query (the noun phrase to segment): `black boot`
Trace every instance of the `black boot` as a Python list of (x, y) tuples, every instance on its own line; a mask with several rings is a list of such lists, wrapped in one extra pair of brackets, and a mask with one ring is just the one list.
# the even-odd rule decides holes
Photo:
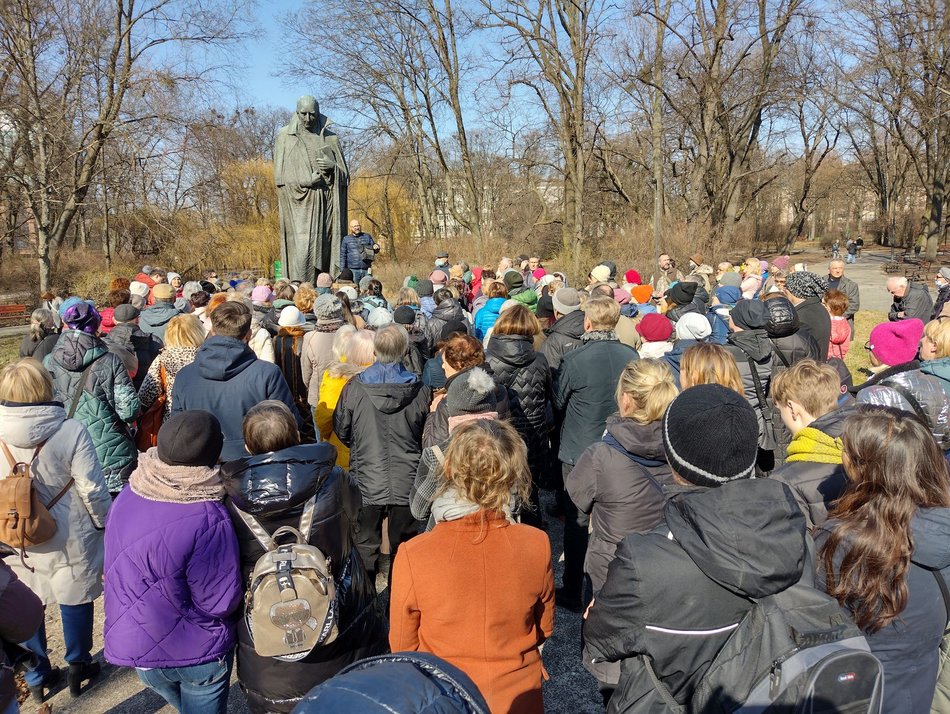
[(41, 704), (45, 701), (45, 689), (51, 689), (58, 685), (62, 678), (62, 669), (58, 668), (52, 668), (45, 676), (41, 684), (37, 685), (29, 685), (29, 689), (32, 698), (36, 703)]
[(82, 694), (82, 681), (91, 680), (98, 676), (100, 672), (100, 664), (96, 661), (88, 663), (70, 663), (68, 671), (67, 678), (70, 694), (75, 697)]

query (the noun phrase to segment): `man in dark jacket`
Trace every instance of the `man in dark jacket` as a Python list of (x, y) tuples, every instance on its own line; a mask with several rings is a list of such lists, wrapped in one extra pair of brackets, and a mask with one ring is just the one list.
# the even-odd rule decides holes
[(646, 668), (646, 661), (679, 704), (686, 704), (717, 654), (752, 606), (752, 600), (780, 592), (801, 580), (806, 562), (806, 522), (786, 485), (767, 479), (752, 479), (756, 460), (756, 413), (737, 393), (719, 385), (709, 384), (687, 389), (672, 402), (663, 420), (664, 449), (675, 479), (682, 487), (665, 506), (665, 523), (650, 533), (629, 535), (621, 542), (602, 589), (596, 595), (583, 628), (588, 657), (596, 661), (621, 661), (621, 678), (607, 711), (668, 711)]
[(824, 306), (822, 300), (827, 289), (827, 284), (824, 279), (811, 272), (796, 272), (788, 275), (783, 293), (795, 307), (800, 323), (805, 326), (818, 345), (821, 355), (827, 355), (829, 346), (831, 331), (831, 323), (830, 314)]
[(929, 321), (932, 315), (933, 303), (928, 291), (925, 287), (916, 283), (910, 283), (906, 277), (891, 277), (886, 283), (888, 292), (893, 296), (893, 302), (887, 318), (891, 321), (898, 321), (908, 319), (919, 319), (925, 323)]
[(705, 314), (705, 297), (701, 298), (697, 297), (698, 284), (694, 282), (683, 280), (672, 286), (665, 294), (665, 299), (670, 308), (665, 314), (668, 319), (674, 323), (682, 316), (689, 313)]
[(246, 455), (242, 430), (243, 418), (249, 410), (262, 401), (274, 399), (284, 402), (296, 416), (297, 409), (286, 380), (277, 365), (258, 359), (248, 345), (251, 335), (251, 309), (241, 302), (229, 301), (219, 306), (211, 315), (212, 332), (199, 349), (194, 362), (182, 368), (176, 376), (172, 402), (172, 411), (205, 410), (217, 416), (224, 436), (221, 461), (239, 459)]
[[(759, 443), (763, 452), (760, 456), (760, 466), (765, 470), (771, 470), (774, 430), (770, 430), (771, 410), (767, 400), (770, 387), (773, 349), (765, 329), (769, 314), (766, 305), (758, 300), (740, 300), (730, 313), (730, 328), (732, 332), (728, 338), (726, 348), (734, 358), (743, 383), (745, 397), (755, 410), (758, 418)], [(758, 397), (761, 390), (764, 403)]]
[(827, 283), (827, 290), (838, 290), (844, 293), (848, 300), (848, 306), (844, 314), (851, 328), (852, 340), (854, 335), (854, 316), (860, 309), (860, 292), (858, 284), (844, 275), (845, 269), (845, 261), (838, 259), (833, 259), (829, 264)]
[(373, 578), (377, 572), (383, 520), (388, 517), (388, 535), (393, 560), (399, 544), (416, 534), (419, 525), (411, 514), (409, 497), (422, 449), (422, 435), (431, 400), (431, 390), (401, 364), (408, 345), (408, 338), (403, 327), (392, 325), (378, 331), (374, 339), (376, 362), (345, 385), (334, 413), (334, 431), (342, 443), (350, 448), (350, 473), (359, 481), (362, 497), (357, 543), (364, 565)]
[(809, 529), (822, 525), (827, 519), (831, 505), (841, 494), (848, 482), (841, 461), (843, 424), (853, 410), (850, 406), (838, 407), (838, 400), (841, 395), (840, 375), (832, 366), (807, 359), (799, 362), (776, 376), (772, 386), (772, 397), (786, 427), (792, 435), (784, 466), (775, 470), (770, 477), (788, 485), (806, 518)]
[(153, 288), (152, 293), (155, 303), (140, 313), (139, 325), (142, 332), (153, 335), (164, 343), (164, 335), (168, 322), (174, 317), (182, 313), (174, 306), (176, 295), (173, 287), (165, 283), (159, 283)]
[(355, 219), (350, 222), (350, 233), (342, 238), (340, 254), (340, 269), (349, 268), (352, 272), (354, 281), (358, 286), (361, 279), (367, 275), (372, 265), (372, 261), (366, 261), (363, 257), (364, 248), (371, 251), (374, 255), (379, 252), (380, 248), (371, 235), (362, 231), (360, 221)]
[(552, 373), (556, 372), (559, 368), (564, 355), (582, 344), (581, 340), (584, 333), (584, 314), (581, 308), (579, 294), (576, 289), (564, 287), (556, 291), (552, 297), (555, 319), (555, 323), (544, 331), (547, 336), (540, 349), (547, 360)]
[[(619, 341), (614, 329), (620, 316), (619, 305), (611, 299), (596, 296), (588, 301), (584, 309), (585, 333), (581, 339), (582, 345), (564, 356), (553, 382), (553, 406), (562, 417), (558, 457), (561, 463), (563, 479), (565, 483), (578, 458), (588, 446), (602, 438), (607, 418), (617, 410), (615, 392), (620, 375), (628, 363), (639, 358), (637, 351)], [(564, 557), (565, 569), (562, 588), (558, 594), (558, 604), (568, 608), (579, 609), (582, 604), (583, 569), (587, 546), (589, 517), (579, 511), (570, 499), (565, 499)]]
[(163, 347), (162, 341), (153, 335), (143, 332), (138, 326), (140, 311), (130, 304), (123, 304), (116, 307), (113, 314), (115, 326), (103, 339), (104, 343), (123, 360), (127, 367), (126, 355), (132, 356), (136, 366), (136, 370), (130, 370), (134, 386), (138, 391), (150, 366)]

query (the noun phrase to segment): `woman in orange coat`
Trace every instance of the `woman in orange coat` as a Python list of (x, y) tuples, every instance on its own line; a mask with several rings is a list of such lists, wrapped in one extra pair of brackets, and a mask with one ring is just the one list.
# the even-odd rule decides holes
[(531, 488), (525, 444), (509, 423), (482, 419), (458, 427), (445, 454), (444, 483), (433, 503), (436, 528), (403, 544), (397, 553), (392, 578), (390, 644), (393, 651), (428, 651), (455, 665), (471, 677), (494, 712), (543, 713), (541, 645), (554, 629), (554, 586), (550, 544), (544, 531), (507, 521), (503, 512), (513, 497), (526, 503)]

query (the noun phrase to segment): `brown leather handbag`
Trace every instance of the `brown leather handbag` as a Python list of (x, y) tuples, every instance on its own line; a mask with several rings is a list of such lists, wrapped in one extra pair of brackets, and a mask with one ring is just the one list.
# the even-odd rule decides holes
[(165, 408), (167, 401), (167, 379), (164, 365), (162, 364), (159, 371), (160, 379), (160, 391), (154, 402), (150, 406), (140, 417), (138, 423), (138, 430), (135, 438), (137, 449), (142, 452), (157, 445), (158, 433), (163, 423)]

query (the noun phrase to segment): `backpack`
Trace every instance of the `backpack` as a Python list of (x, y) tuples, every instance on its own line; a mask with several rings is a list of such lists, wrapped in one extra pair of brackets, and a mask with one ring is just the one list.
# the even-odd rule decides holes
[(698, 684), (688, 705), (680, 705), (654, 672), (648, 658), (643, 658), (649, 675), (663, 700), (673, 712), (772, 714), (818, 714), (822, 712), (848, 714), (881, 714), (883, 692), (883, 669), (878, 659), (872, 654), (862, 633), (847, 616), (836, 600), (818, 589), (802, 584), (797, 584), (777, 594), (756, 600), (715, 658)]
[(29, 463), (16, 461), (5, 442), (0, 441), (0, 446), (10, 466), (9, 476), (0, 481), (0, 541), (15, 549), (19, 548), (21, 564), (32, 573), (35, 569), (26, 564), (26, 548), (44, 543), (52, 539), (57, 531), (57, 524), (50, 511), (72, 486), (74, 479), (70, 478), (56, 496), (45, 504), (40, 500), (30, 469), (31, 464), (37, 457), (45, 442), (40, 443), (35, 449)]
[[(245, 600), (245, 618), (255, 651), (259, 656), (280, 658), (292, 661), (304, 658), (317, 646), (333, 642), (338, 634), (338, 609), (336, 599), (336, 587), (331, 571), (331, 561), (319, 548), (307, 543), (313, 522), (317, 496), (313, 495), (304, 506), (298, 529), (285, 525), (270, 535), (254, 517), (231, 504), (232, 508), (266, 551), (256, 563), (250, 577)], [(294, 542), (280, 545), (277, 540), (288, 533), (296, 538)]]

